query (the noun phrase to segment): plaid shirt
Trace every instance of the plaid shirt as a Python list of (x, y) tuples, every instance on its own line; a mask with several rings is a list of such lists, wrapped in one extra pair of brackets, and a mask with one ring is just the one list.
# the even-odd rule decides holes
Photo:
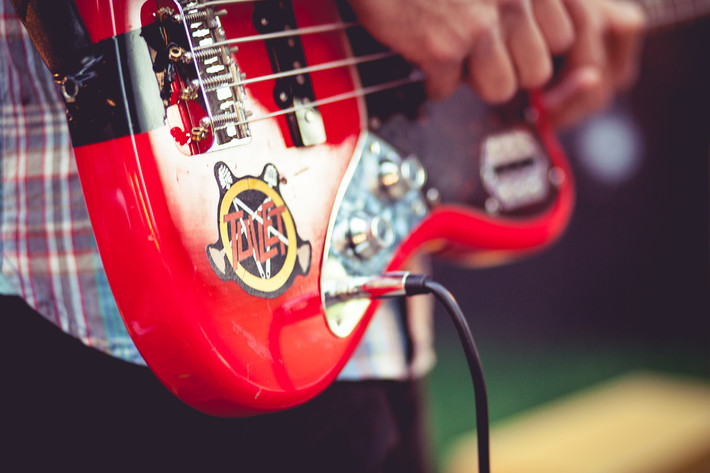
[[(140, 364), (144, 363), (126, 330), (110, 290), (97, 250), (82, 193), (64, 115), (64, 108), (55, 85), (8, 0), (0, 0), (0, 225), (0, 293), (19, 295), (36, 311), (85, 344), (124, 360)], [(429, 313), (410, 318), (415, 321), (409, 328), (416, 348), (414, 360), (407, 360), (407, 333), (395, 304), (387, 304), (377, 314), (353, 357), (340, 375), (340, 379), (401, 379), (427, 371), (433, 362)]]

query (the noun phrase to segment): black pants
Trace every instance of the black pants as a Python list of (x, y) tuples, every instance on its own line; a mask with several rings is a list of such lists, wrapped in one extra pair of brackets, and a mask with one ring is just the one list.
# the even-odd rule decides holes
[(185, 405), (166, 390), (148, 369), (118, 360), (85, 346), (43, 319), (17, 298), (0, 296), (1, 346), (0, 431), (0, 466), (20, 468), (6, 471), (37, 471), (40, 467), (53, 471), (111, 471), (121, 469), (132, 471), (223, 471), (246, 472), (282, 471), (295, 472), (421, 472), (429, 470), (419, 382), (404, 383), (384, 381), (336, 383), (315, 400), (289, 411), (243, 419), (226, 419), (207, 416)]

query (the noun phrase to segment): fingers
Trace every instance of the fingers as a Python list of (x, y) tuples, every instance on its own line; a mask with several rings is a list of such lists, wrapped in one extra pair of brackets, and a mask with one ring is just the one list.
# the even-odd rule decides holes
[(468, 83), (484, 100), (494, 103), (503, 102), (511, 98), (519, 88), (540, 88), (549, 81), (553, 73), (552, 54), (564, 52), (574, 40), (572, 22), (561, 0), (497, 0), (496, 11), (498, 21), (496, 28), (475, 32), (468, 61), (469, 77)]
[(562, 2), (554, 0), (537, 0), (532, 2), (533, 13), (546, 42), (551, 53), (557, 55), (564, 53), (572, 46), (575, 36), (573, 24), (568, 12)]
[(468, 83), (484, 100), (493, 103), (499, 103), (510, 99), (514, 94), (518, 86), (518, 82), (514, 65), (501, 37), (500, 32), (496, 29), (479, 38), (474, 45), (468, 60)]
[(557, 81), (545, 92), (544, 97), (549, 119), (554, 126), (563, 127), (576, 122), (606, 105), (610, 96), (610, 92), (605, 74), (607, 58), (601, 36), (602, 24), (587, 0), (566, 0), (566, 5), (575, 30), (575, 43), (566, 58), (566, 65)]
[(525, 88), (538, 87), (544, 85), (550, 78), (552, 74), (552, 62), (549, 48), (533, 14), (529, 2), (509, 2), (500, 7), (501, 23), (506, 35), (508, 49), (517, 74), (518, 86)]
[(637, 79), (643, 41), (642, 33), (645, 28), (647, 21), (642, 9), (637, 4), (625, 1), (603, 2), (604, 15), (608, 18), (609, 43), (608, 47), (609, 57), (609, 68), (613, 76), (614, 85), (622, 90), (628, 87)]
[(605, 46), (601, 40), (603, 23), (597, 10), (586, 0), (564, 0), (576, 33), (574, 45), (567, 56), (568, 60), (568, 67), (573, 68), (582, 64), (595, 66), (600, 68), (604, 68), (606, 63), (606, 57)]
[(433, 65), (421, 66), (426, 76), (426, 83), (427, 93), (429, 97), (435, 100), (440, 100), (445, 98), (454, 93), (461, 83), (463, 71), (460, 62), (447, 62)]
[(543, 95), (547, 118), (554, 127), (561, 128), (577, 123), (604, 104), (599, 101), (596, 91), (603, 85), (603, 77), (601, 69), (591, 66), (583, 66), (574, 69), (563, 77), (555, 86), (545, 91)]
[(467, 52), (467, 43), (460, 39), (460, 35), (442, 35), (430, 38), (426, 43), (426, 50), (425, 59), (419, 64), (427, 78), (427, 90), (430, 97), (436, 99), (444, 98), (453, 93), (461, 84), (464, 73), (463, 65)]
[(427, 90), (433, 98), (443, 98), (451, 94), (465, 80), (485, 101), (496, 103), (507, 101), (521, 88), (540, 88), (549, 81), (553, 70), (551, 56), (565, 51), (574, 39), (573, 23), (565, 5), (566, 0), (387, 0), (349, 0), (362, 24), (380, 41), (398, 52), (406, 59), (420, 67), (427, 77)]
[(567, 64), (556, 83), (545, 92), (544, 99), (550, 121), (555, 127), (563, 127), (578, 123), (583, 119), (608, 105), (615, 92), (631, 84), (637, 75), (638, 71), (645, 19), (639, 7), (621, 0), (597, 0), (591, 3), (587, 0), (565, 0), (576, 34), (575, 42), (567, 56)]

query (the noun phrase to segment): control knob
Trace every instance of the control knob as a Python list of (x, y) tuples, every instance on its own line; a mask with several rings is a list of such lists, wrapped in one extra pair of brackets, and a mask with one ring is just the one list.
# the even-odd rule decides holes
[(394, 200), (402, 199), (410, 190), (420, 190), (425, 185), (427, 177), (426, 171), (420, 161), (415, 156), (411, 155), (401, 161), (388, 158), (381, 159), (379, 166), (378, 179), (380, 188), (386, 196)]
[(372, 216), (362, 213), (357, 213), (349, 218), (348, 223), (348, 237), (349, 243), (357, 257), (361, 259), (369, 259), (382, 249), (388, 248), (394, 243), (395, 237), (394, 231), (389, 222), (379, 216)]

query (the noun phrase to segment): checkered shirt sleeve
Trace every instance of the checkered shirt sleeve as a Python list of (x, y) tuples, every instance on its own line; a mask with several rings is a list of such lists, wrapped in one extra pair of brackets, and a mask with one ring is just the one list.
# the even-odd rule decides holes
[(142, 363), (142, 359), (131, 340), (121, 319), (110, 291), (95, 244), (76, 169), (61, 100), (49, 73), (8, 1), (2, 0), (0, 4), (0, 150), (2, 155), (0, 169), (0, 292), (20, 295), (31, 307), (65, 331), (88, 345), (127, 361)]

